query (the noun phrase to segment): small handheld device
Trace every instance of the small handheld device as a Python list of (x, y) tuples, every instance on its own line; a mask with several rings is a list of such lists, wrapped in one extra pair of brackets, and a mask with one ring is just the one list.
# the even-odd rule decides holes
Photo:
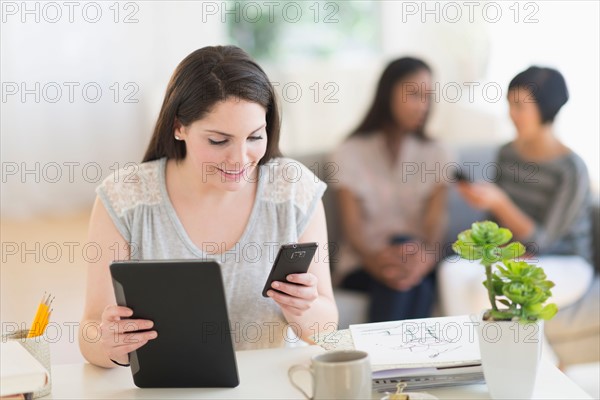
[(454, 178), (456, 181), (457, 182), (470, 183), (471, 181), (470, 177), (465, 173), (459, 169), (457, 169), (454, 173)]
[(405, 244), (412, 241), (414, 239), (412, 236), (408, 235), (393, 235), (390, 240), (390, 245), (396, 245)]
[(274, 281), (287, 282), (286, 278), (289, 274), (306, 273), (310, 267), (318, 245), (317, 243), (312, 242), (310, 243), (299, 243), (282, 245), (279, 250), (271, 271), (268, 277), (262, 292), (263, 297), (268, 297), (266, 292), (270, 289), (275, 290), (270, 287)]

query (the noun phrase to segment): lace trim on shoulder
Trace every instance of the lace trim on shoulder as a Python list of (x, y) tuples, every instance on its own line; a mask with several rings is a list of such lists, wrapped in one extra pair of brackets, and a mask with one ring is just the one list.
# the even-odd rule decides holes
[(140, 205), (154, 205), (161, 202), (161, 197), (159, 168), (162, 164), (160, 160), (135, 165), (136, 170), (132, 172), (131, 168), (126, 168), (116, 171), (113, 175), (106, 178), (102, 184), (104, 191), (110, 202), (116, 214), (121, 217), (129, 210)]
[(308, 168), (299, 162), (288, 158), (278, 158), (264, 164), (262, 173), (266, 173), (263, 195), (264, 200), (276, 203), (293, 202), (302, 212), (306, 213), (316, 193), (317, 185), (320, 181)]

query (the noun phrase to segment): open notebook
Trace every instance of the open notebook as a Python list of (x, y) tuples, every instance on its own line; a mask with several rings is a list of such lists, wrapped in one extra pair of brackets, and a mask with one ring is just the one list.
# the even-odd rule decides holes
[(379, 392), (394, 391), (398, 382), (407, 382), (407, 390), (413, 390), (480, 383), (484, 382), (483, 371), (481, 366), (478, 342), (474, 324), (468, 316), (458, 316), (351, 325), (349, 329), (314, 337), (315, 342), (328, 350), (360, 349), (369, 353), (373, 372), (373, 388)]
[(32, 393), (42, 388), (46, 384), (48, 377), (48, 372), (17, 340), (0, 343), (0, 396), (7, 396), (19, 394)]
[(351, 325), (350, 328), (355, 348), (368, 352), (371, 358), (374, 388), (379, 391), (392, 390), (398, 382), (406, 382), (409, 388), (413, 390), (433, 387), (458, 385), (483, 382), (483, 371), (481, 366), (479, 348), (475, 324), (468, 315), (460, 316), (405, 320), (366, 324)]

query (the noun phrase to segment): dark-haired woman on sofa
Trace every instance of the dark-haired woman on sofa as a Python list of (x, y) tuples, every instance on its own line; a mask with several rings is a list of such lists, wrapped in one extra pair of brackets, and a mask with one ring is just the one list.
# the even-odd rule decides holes
[(431, 70), (422, 60), (406, 57), (395, 60), (388, 65), (380, 78), (372, 105), (363, 121), (335, 152), (332, 159), (338, 168), (335, 178), (344, 237), (334, 275), (341, 287), (369, 292), (370, 297), (369, 318), (372, 322), (426, 317), (430, 315), (435, 293), (433, 271), (439, 259), (440, 243), (446, 231), (446, 185), (440, 174), (441, 168), (448, 159), (446, 151), (440, 144), (426, 137), (423, 131), (430, 107)]

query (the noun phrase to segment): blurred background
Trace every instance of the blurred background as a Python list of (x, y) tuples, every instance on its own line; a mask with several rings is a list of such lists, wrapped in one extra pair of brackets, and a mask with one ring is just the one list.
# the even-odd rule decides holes
[(55, 294), (54, 311), (48, 334), (56, 338), (53, 362), (81, 361), (76, 344), (75, 326), (83, 309), (86, 259), (96, 258), (95, 247), (86, 245), (87, 223), (97, 184), (114, 170), (139, 164), (153, 128), (168, 80), (176, 65), (192, 51), (206, 45), (237, 44), (253, 55), (265, 69), (278, 93), (283, 113), (282, 150), (289, 156), (328, 152), (344, 139), (365, 113), (381, 71), (389, 60), (408, 55), (423, 58), (434, 69), (434, 105), (427, 133), (453, 147), (466, 143), (502, 143), (514, 138), (506, 100), (507, 85), (513, 76), (533, 64), (557, 68), (566, 78), (571, 97), (555, 121), (556, 134), (585, 160), (597, 195), (599, 175), (599, 3), (595, 1), (472, 2), (350, 1), (275, 1), (219, 2), (205, 1), (23, 2), (2, 1), (1, 47), (1, 147), (2, 169), (1, 204), (2, 263), (1, 272), (1, 318), (3, 331), (24, 323), (29, 324), (44, 290)]

